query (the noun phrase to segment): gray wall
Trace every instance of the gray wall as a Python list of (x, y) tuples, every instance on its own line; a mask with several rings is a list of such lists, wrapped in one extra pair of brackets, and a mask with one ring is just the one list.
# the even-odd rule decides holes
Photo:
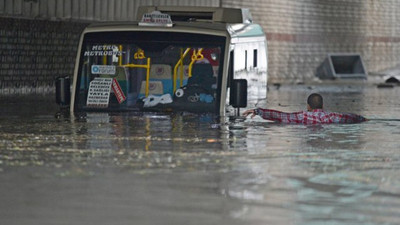
[(0, 0), (0, 16), (6, 16), (37, 19), (66, 20), (95, 21), (130, 21), (135, 19), (138, 6), (143, 5), (173, 5), (196, 6), (220, 6), (220, 0)]
[(68, 75), (72, 74), (76, 52), (77, 45), (80, 34), (86, 25), (82, 23), (59, 21), (16, 19), (0, 17), (0, 48), (0, 94), (31, 93), (45, 93), (54, 91), (54, 81), (56, 77), (63, 75)]
[(327, 53), (342, 53), (355, 52), (360, 53), (369, 72), (376, 72), (396, 66), (400, 59), (400, 1), (395, 0), (269, 0), (107, 0), (0, 0), (0, 94), (29, 93), (36, 92), (40, 93), (53, 91), (54, 77), (72, 74), (79, 34), (88, 23), (93, 21), (126, 20), (134, 20), (138, 5), (177, 5), (242, 7), (250, 9), (256, 22), (260, 23), (265, 29), (269, 43), (269, 82), (301, 82), (315, 79), (315, 70), (325, 58)]
[(367, 70), (372, 74), (388, 68), (394, 67), (400, 63), (400, 0), (254, 0), (250, 1), (230, 0), (222, 0), (222, 6), (229, 7), (239, 7), (250, 8), (255, 21), (260, 22), (266, 32), (269, 43), (269, 82), (301, 82), (315, 79), (315, 72), (328, 53), (360, 53), (363, 58)]
[(175, 5), (198, 6), (219, 6), (219, 1), (205, 0), (188, 1), (183, 0), (94, 0), (0, 0), (0, 94), (6, 94), (49, 93), (54, 92), (54, 81), (58, 76), (72, 75), (76, 55), (78, 42), (81, 32), (91, 21), (130, 21), (136, 19), (136, 13), (138, 5)]

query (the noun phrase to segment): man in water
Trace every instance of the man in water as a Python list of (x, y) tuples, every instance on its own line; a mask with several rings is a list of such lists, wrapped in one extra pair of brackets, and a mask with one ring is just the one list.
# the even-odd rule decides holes
[(307, 111), (303, 111), (291, 113), (287, 113), (275, 110), (258, 108), (248, 110), (243, 113), (243, 116), (247, 116), (251, 114), (251, 118), (257, 115), (261, 116), (263, 119), (270, 120), (282, 123), (303, 124), (319, 124), (342, 123), (359, 123), (368, 120), (362, 116), (350, 113), (340, 113), (324, 111), (323, 108), (323, 99), (321, 95), (316, 93), (313, 93), (308, 97), (307, 102)]

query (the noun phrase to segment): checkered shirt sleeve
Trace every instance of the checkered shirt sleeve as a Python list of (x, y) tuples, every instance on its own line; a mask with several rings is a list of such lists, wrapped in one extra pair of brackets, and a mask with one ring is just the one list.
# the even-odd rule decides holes
[(303, 119), (304, 121), (304, 116), (302, 112), (288, 113), (275, 110), (267, 109), (257, 108), (255, 112), (255, 114), (261, 116), (263, 119), (270, 120), (283, 123), (302, 123)]
[(317, 109), (310, 112), (308, 111), (304, 111), (291, 113), (287, 113), (275, 110), (258, 108), (255, 110), (255, 114), (258, 115), (267, 120), (270, 120), (282, 123), (286, 123), (309, 124), (320, 124), (343, 123), (357, 123), (366, 121), (367, 119), (359, 115), (348, 113), (344, 113), (326, 112), (321, 109)]

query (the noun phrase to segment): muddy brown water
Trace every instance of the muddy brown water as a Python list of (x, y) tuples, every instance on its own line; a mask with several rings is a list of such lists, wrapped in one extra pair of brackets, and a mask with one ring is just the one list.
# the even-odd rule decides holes
[(372, 85), (342, 85), (284, 86), (278, 88), (274, 85), (270, 87), (267, 100), (258, 102), (256, 106), (267, 107), (290, 112), (305, 109), (305, 99), (311, 92), (319, 92), (324, 96), (325, 108), (331, 111), (351, 112), (361, 114), (372, 120), (359, 124), (311, 126), (297, 125), (281, 125), (267, 122), (259, 118), (242, 120), (220, 120), (208, 115), (178, 114), (163, 115), (157, 114), (89, 114), (85, 117), (55, 119), (54, 114), (57, 109), (51, 96), (0, 97), (0, 224), (164, 224), (386, 224), (400, 224), (400, 87), (380, 89)]

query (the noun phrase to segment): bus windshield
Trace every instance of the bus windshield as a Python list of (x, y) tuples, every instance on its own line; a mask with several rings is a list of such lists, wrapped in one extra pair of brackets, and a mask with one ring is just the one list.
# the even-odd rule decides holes
[(98, 32), (85, 34), (82, 46), (75, 93), (75, 111), (178, 111), (203, 112), (217, 112), (220, 99), (220, 86), (222, 74), (224, 57), (225, 37), (209, 35), (172, 32), (163, 32), (126, 31), (122, 32)]

